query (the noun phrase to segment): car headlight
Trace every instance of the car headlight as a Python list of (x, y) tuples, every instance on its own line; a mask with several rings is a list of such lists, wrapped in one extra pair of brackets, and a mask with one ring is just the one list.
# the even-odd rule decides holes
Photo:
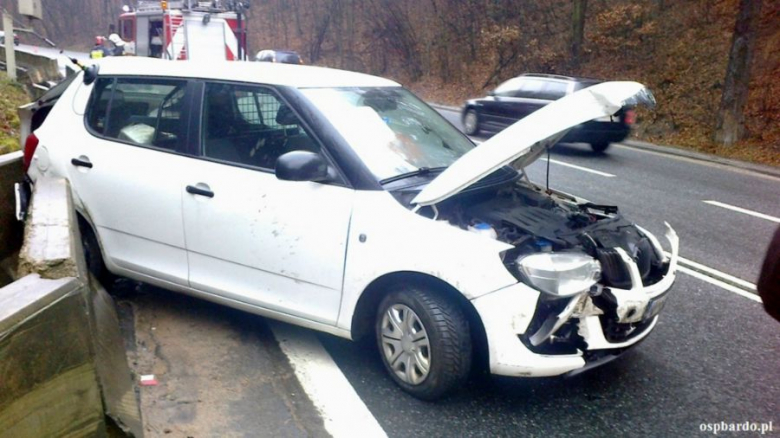
[(549, 294), (560, 297), (572, 296), (587, 290), (599, 280), (601, 275), (601, 266), (599, 261), (583, 253), (538, 253), (518, 258), (518, 267), (525, 282), (534, 287)]

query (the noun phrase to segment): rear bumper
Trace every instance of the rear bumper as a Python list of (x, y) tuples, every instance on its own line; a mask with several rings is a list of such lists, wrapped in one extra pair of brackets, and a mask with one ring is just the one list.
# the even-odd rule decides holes
[[(596, 306), (590, 296), (586, 293), (573, 297), (559, 314), (552, 316), (562, 319), (554, 330), (542, 336), (551, 342), (567, 323), (579, 341), (571, 353), (558, 354), (549, 348), (548, 354), (542, 354), (528, 341), (538, 333), (527, 333), (535, 314), (540, 308), (540, 293), (527, 285), (519, 283), (476, 299), (472, 301), (482, 320), (487, 335), (490, 369), (493, 374), (523, 377), (540, 377), (566, 374), (573, 375), (610, 361), (647, 337), (655, 327), (658, 321), (657, 309), (651, 304), (663, 300), (675, 281), (679, 247), (679, 241), (674, 231), (668, 225), (666, 236), (671, 245), (671, 256), (664, 261), (668, 262), (668, 271), (661, 280), (649, 286), (643, 286), (638, 268), (629, 255), (622, 253), (631, 273), (632, 285), (630, 289), (609, 289), (616, 303), (616, 311), (606, 319), (605, 311)], [(603, 321), (625, 325), (632, 328), (623, 339), (610, 339)], [(657, 244), (657, 240), (648, 233), (642, 231)]]

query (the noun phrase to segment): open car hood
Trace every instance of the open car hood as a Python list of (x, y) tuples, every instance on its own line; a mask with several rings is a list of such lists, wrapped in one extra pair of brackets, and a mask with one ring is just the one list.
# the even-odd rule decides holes
[(435, 204), (454, 195), (503, 166), (516, 161), (515, 167), (523, 168), (529, 165), (556, 143), (571, 129), (582, 123), (601, 117), (613, 115), (624, 107), (631, 107), (643, 104), (651, 107), (656, 104), (652, 93), (642, 84), (635, 82), (604, 82), (576, 92), (551, 103), (520, 120), (465, 154), (432, 181), (411, 202), (420, 206)]

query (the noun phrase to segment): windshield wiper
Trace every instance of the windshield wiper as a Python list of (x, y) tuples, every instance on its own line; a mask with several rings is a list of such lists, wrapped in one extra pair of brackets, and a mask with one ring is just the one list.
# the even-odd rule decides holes
[(431, 168), (427, 167), (421, 167), (416, 170), (410, 172), (404, 173), (390, 177), (379, 181), (380, 185), (384, 185), (388, 183), (411, 177), (425, 175), (429, 174), (433, 172), (440, 172), (446, 169), (448, 166), (444, 166), (440, 167), (435, 167)]

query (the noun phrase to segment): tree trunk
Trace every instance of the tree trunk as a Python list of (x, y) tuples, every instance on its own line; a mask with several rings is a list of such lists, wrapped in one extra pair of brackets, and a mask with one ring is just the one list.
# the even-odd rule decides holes
[(734, 30), (729, 58), (717, 122), (715, 136), (715, 141), (725, 145), (732, 145), (745, 137), (744, 118), (744, 108), (747, 100), (750, 77), (750, 69), (756, 38), (758, 22), (762, 1), (758, 0), (740, 0), (738, 14)]
[(587, 0), (573, 0), (572, 19), (571, 53), (571, 63), (573, 68), (578, 68), (581, 61), (581, 54), (584, 36), (585, 20)]

